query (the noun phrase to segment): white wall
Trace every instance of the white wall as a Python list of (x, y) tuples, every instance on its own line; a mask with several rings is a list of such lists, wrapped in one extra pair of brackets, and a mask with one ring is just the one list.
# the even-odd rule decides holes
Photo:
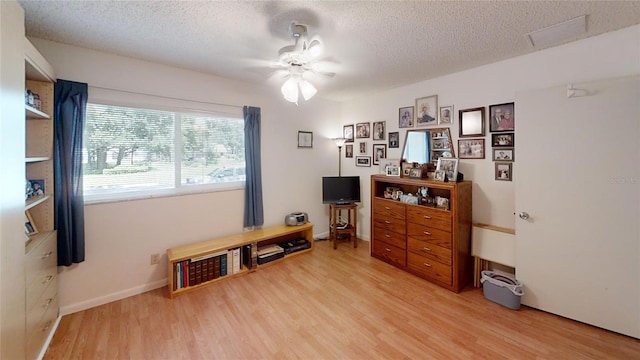
[[(439, 106), (454, 105), (455, 120), (451, 130), (457, 154), (458, 126), (458, 110), (505, 103), (514, 101), (516, 92), (526, 90), (640, 73), (640, 25), (553, 48), (402, 87), (344, 103), (342, 117), (343, 125), (361, 122), (387, 121), (387, 131), (399, 131), (403, 145), (405, 129), (398, 129), (398, 111), (399, 107), (414, 106), (416, 98), (437, 94)], [(473, 221), (515, 229), (515, 217), (514, 182), (494, 181), (494, 163), (491, 157), (490, 135), (486, 124), (485, 160), (460, 160), (459, 169), (467, 179), (473, 181)], [(360, 175), (364, 194), (370, 194), (369, 176), (378, 171), (377, 167), (368, 168), (356, 167), (354, 161), (345, 161), (343, 171), (347, 175)], [(369, 199), (365, 199), (359, 215), (363, 236), (368, 238), (370, 231)], [(518, 181), (518, 137), (516, 133), (515, 140), (515, 162), (513, 166), (513, 181)], [(398, 149), (388, 149), (388, 158), (401, 158), (402, 146)], [(545, 143), (544, 139), (540, 139), (540, 150), (552, 149), (553, 145)], [(546, 123), (544, 119), (540, 119), (541, 126), (547, 126), (553, 132), (553, 124)], [(518, 128), (518, 105), (515, 104), (516, 132)], [(371, 156), (372, 142), (369, 138), (367, 152)], [(549, 161), (565, 161), (550, 157)], [(354, 152), (357, 148), (358, 139), (355, 139)], [(594, 164), (595, 172), (599, 164)], [(575, 139), (567, 138), (570, 143)]]
[[(100, 87), (228, 105), (248, 105), (261, 107), (262, 159), (265, 226), (282, 223), (286, 214), (295, 211), (306, 211), (314, 225), (314, 234), (324, 234), (328, 228), (328, 210), (321, 202), (321, 176), (337, 173), (336, 147), (329, 139), (341, 135), (339, 123), (340, 103), (323, 100), (318, 96), (297, 106), (283, 100), (277, 87), (256, 87), (244, 83), (144, 61), (79, 48), (33, 38), (33, 43), (54, 68), (59, 78), (89, 83), (91, 100), (96, 97), (119, 97), (112, 92), (90, 87)], [(86, 261), (68, 268), (62, 268), (60, 276), (60, 301), (62, 314), (69, 313), (161, 286), (166, 283), (166, 248), (242, 231), (244, 190), (219, 192), (102, 204), (87, 205), (85, 209), (86, 229)], [(297, 130), (313, 131), (314, 135), (313, 149), (297, 149)], [(120, 96), (123, 101), (155, 101), (151, 98), (128, 93)], [(161, 265), (149, 266), (151, 253), (163, 253)], [(223, 111), (242, 113), (238, 107), (210, 105)], [(155, 102), (180, 103), (162, 98)]]

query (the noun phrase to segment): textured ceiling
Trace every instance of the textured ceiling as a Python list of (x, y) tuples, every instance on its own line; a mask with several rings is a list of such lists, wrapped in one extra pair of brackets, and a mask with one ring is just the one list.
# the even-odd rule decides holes
[(308, 24), (310, 36), (320, 36), (325, 48), (321, 69), (338, 73), (332, 79), (316, 75), (312, 82), (318, 87), (318, 95), (335, 100), (343, 100), (416, 82), (540, 50), (532, 46), (524, 34), (583, 15), (587, 15), (587, 32), (567, 42), (600, 34), (640, 23), (640, 1), (321, 1), (38, 1), (18, 0), (26, 12), (26, 27), (28, 36), (156, 62), (239, 80), (271, 84), (276, 90), (284, 80), (272, 74), (269, 64), (276, 60), (279, 48), (292, 44), (287, 28), (292, 21)]

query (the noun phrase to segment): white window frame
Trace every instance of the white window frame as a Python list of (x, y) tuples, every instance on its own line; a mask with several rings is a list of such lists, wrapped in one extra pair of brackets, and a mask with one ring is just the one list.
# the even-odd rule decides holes
[[(151, 99), (155, 101), (135, 103), (102, 98), (89, 98), (88, 104), (124, 107), (174, 112), (176, 116), (174, 124), (174, 159), (182, 159), (182, 137), (181, 118), (183, 114), (196, 115), (203, 115), (215, 117), (237, 118), (244, 121), (241, 109), (234, 111), (229, 111), (229, 105), (221, 111), (224, 105), (210, 104), (214, 106), (206, 107), (207, 103), (193, 102), (187, 100), (175, 99), (166, 104), (167, 99), (150, 95), (134, 94), (138, 97)], [(174, 183), (173, 188), (143, 190), (139, 191), (84, 195), (84, 203), (89, 205), (94, 204), (128, 201), (163, 197), (181, 196), (194, 194), (244, 190), (246, 181), (233, 181), (221, 183), (195, 184), (185, 185), (181, 183), (182, 160), (175, 162)], [(131, 97), (130, 93), (110, 90), (106, 93), (112, 92), (117, 95)], [(177, 106), (177, 103), (185, 103), (188, 107)], [(160, 106), (159, 101), (165, 102)], [(172, 101), (176, 105), (171, 107)], [(90, 88), (90, 92), (94, 89)]]

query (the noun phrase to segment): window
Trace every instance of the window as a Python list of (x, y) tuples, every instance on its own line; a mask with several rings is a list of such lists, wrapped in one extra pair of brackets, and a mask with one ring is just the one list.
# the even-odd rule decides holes
[(213, 114), (198, 114), (95, 104), (89, 103), (87, 107), (83, 155), (84, 174), (83, 175), (85, 200), (120, 199), (194, 191), (211, 190), (218, 188), (241, 185), (245, 180), (244, 137), (244, 121), (240, 118), (226, 117)]

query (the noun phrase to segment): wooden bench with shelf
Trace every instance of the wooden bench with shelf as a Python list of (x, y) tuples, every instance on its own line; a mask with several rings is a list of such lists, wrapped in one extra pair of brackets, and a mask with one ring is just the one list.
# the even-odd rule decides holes
[[(308, 223), (298, 226), (278, 225), (256, 230), (244, 232), (227, 236), (167, 249), (168, 265), (168, 290), (170, 298), (214, 283), (248, 273), (260, 267), (279, 262), (293, 256), (312, 251), (314, 246), (313, 239), (313, 224)], [(180, 269), (184, 269), (180, 264), (188, 264), (193, 260), (202, 261), (212, 259), (219, 256), (224, 256), (226, 251), (239, 248), (240, 256), (245, 258), (239, 262), (240, 266), (237, 273), (227, 274), (223, 276), (218, 273), (218, 277), (213, 278), (209, 277), (206, 281), (202, 281), (195, 284), (189, 284), (189, 281), (183, 282), (181, 287), (177, 276)], [(283, 258), (258, 266), (255, 260), (258, 247), (287, 242), (302, 238), (306, 239), (310, 244), (310, 248), (292, 253)], [(253, 259), (247, 259), (243, 251), (246, 246), (251, 246)]]

